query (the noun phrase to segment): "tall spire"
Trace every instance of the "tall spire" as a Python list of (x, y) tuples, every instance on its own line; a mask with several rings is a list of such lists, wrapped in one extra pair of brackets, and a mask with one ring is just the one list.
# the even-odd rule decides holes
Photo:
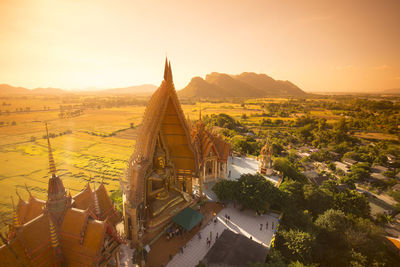
[(71, 199), (67, 197), (65, 189), (61, 179), (56, 174), (56, 170), (51, 148), (48, 132), (47, 123), (46, 124), (46, 129), (48, 145), (49, 155), (49, 161), (51, 176), (48, 182), (48, 194), (47, 192), (48, 198), (46, 204), (46, 208), (51, 214), (56, 223), (59, 224), (61, 223), (65, 210), (69, 207), (71, 203)]
[(49, 137), (47, 123), (45, 123), (46, 127), (47, 140), (48, 144), (48, 151), (49, 161), (49, 165), (50, 171), (53, 177), (56, 176), (56, 171), (55, 164), (52, 152), (51, 145), (49, 139)]
[(168, 77), (168, 73), (169, 69), (167, 57), (166, 58), (165, 62), (164, 75), (164, 80), (167, 81)]

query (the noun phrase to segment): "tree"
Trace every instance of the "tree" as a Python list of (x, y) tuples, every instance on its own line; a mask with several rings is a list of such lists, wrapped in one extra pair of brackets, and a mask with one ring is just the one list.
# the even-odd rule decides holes
[(238, 191), (237, 186), (238, 185), (237, 181), (227, 180), (222, 180), (218, 182), (212, 187), (212, 191), (215, 193), (219, 200), (224, 202), (227, 201), (235, 201), (236, 199), (236, 195)]
[(326, 211), (323, 214), (319, 215), (315, 222), (315, 225), (326, 232), (330, 234), (332, 234), (332, 236), (338, 236), (344, 233), (344, 231), (348, 225), (345, 213), (343, 211), (339, 210), (330, 209)]
[(279, 186), (279, 190), (284, 194), (283, 200), (289, 203), (286, 206), (294, 207), (292, 206), (299, 207), (303, 207), (304, 205), (304, 197), (302, 188), (303, 186), (300, 182), (293, 180), (286, 180)]
[(287, 248), (289, 255), (285, 255), (288, 259), (296, 260), (300, 259), (304, 263), (310, 263), (311, 261), (312, 251), (316, 244), (315, 241), (315, 236), (307, 232), (302, 232), (304, 231), (290, 229), (289, 231), (282, 230), (280, 233), (284, 240), (284, 244)]
[(244, 174), (239, 178), (237, 182), (238, 184), (237, 188), (238, 192), (237, 195), (237, 199), (241, 205), (242, 204), (244, 208), (248, 208), (258, 212), (262, 213), (268, 210), (270, 206), (276, 203), (279, 199), (279, 192), (277, 188), (270, 182), (266, 180), (263, 176), (259, 175)]
[(366, 218), (370, 217), (370, 207), (368, 201), (364, 195), (358, 193), (354, 190), (345, 190), (345, 191), (335, 194), (334, 199), (334, 208), (337, 209), (341, 210), (346, 213), (350, 213), (360, 217)]
[(262, 144), (261, 143), (256, 141), (252, 136), (247, 136), (235, 135), (231, 140), (232, 149), (244, 155), (247, 154), (251, 154), (256, 155), (254, 154), (259, 154), (259, 151)]
[(284, 177), (286, 177), (303, 182), (307, 180), (287, 158), (279, 157), (280, 158), (275, 158), (273, 163), (274, 169), (280, 171)]
[(326, 194), (315, 185), (313, 184), (305, 184), (303, 187), (303, 193), (306, 207), (311, 211), (311, 213), (315, 216), (325, 211), (331, 207), (333, 202), (333, 198), (330, 196)]

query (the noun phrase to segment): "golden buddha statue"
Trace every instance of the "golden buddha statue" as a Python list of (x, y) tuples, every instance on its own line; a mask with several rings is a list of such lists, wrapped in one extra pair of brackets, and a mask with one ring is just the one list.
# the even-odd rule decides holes
[(176, 205), (186, 200), (183, 196), (184, 193), (176, 187), (175, 182), (173, 178), (173, 170), (172, 165), (167, 159), (166, 154), (163, 148), (161, 147), (159, 142), (157, 142), (156, 149), (153, 160), (153, 170), (146, 180), (146, 184), (147, 202), (150, 208), (151, 216), (153, 217), (159, 215), (163, 211), (168, 208)]

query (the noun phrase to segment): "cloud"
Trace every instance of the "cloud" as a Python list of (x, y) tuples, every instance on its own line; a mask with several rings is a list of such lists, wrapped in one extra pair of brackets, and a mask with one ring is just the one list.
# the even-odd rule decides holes
[(385, 70), (391, 68), (387, 65), (385, 64), (383, 65), (382, 65), (374, 67), (375, 70)]

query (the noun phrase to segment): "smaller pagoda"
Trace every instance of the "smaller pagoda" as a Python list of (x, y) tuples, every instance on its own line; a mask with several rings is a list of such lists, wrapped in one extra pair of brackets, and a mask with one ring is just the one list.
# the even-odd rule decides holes
[(263, 175), (269, 175), (273, 174), (272, 163), (272, 158), (273, 152), (272, 145), (271, 145), (267, 142), (262, 148), (260, 152), (259, 161), (259, 170), (258, 172)]
[(40, 200), (33, 196), (28, 187), (26, 186), (29, 196), (28, 201), (23, 200), (17, 192), (19, 200), (16, 206), (13, 202), (13, 223), (9, 227), (9, 232), (7, 237), (0, 235), (4, 245), (0, 247), (0, 257), (2, 266), (105, 266), (114, 258), (118, 267), (119, 265), (118, 253), (120, 245), (125, 241), (117, 234), (116, 225), (122, 218), (115, 209), (103, 183), (96, 189), (92, 190), (90, 186), (90, 180), (84, 189), (74, 197), (67, 193), (61, 179), (56, 173), (56, 169), (46, 125), (50, 172), (51, 176), (48, 182), (47, 201)]

